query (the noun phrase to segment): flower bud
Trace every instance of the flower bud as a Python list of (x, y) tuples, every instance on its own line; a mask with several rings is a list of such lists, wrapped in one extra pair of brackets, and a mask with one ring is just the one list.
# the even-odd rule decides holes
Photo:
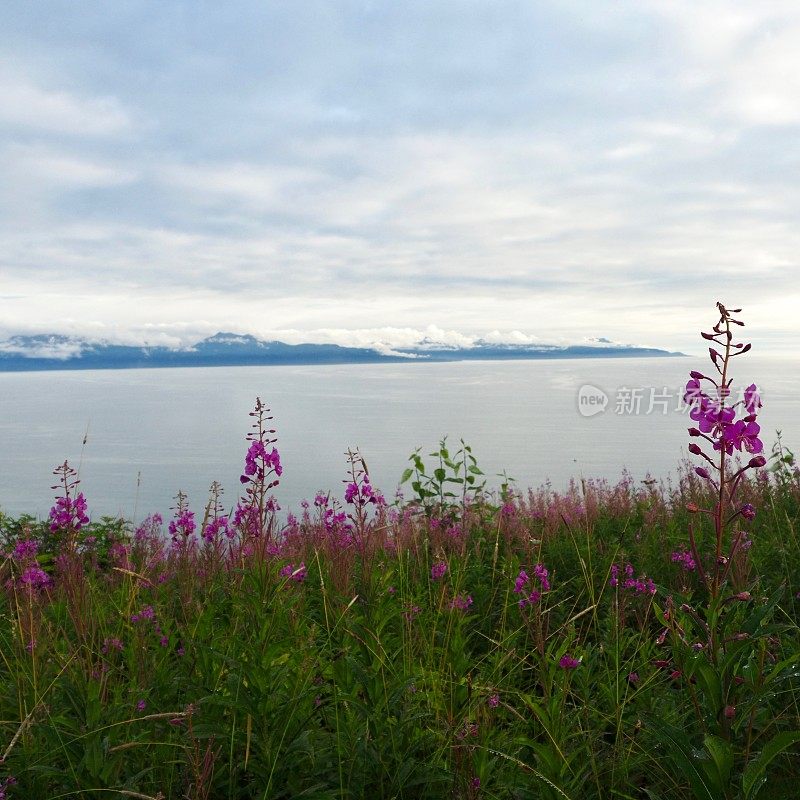
[(702, 373), (698, 371), (694, 370), (690, 371), (690, 375), (693, 379), (698, 380), (706, 378), (706, 376)]
[(735, 706), (727, 705), (724, 709), (723, 713), (725, 718), (730, 720), (735, 717), (736, 710)]
[(695, 467), (695, 473), (700, 477), (707, 480), (711, 480), (711, 476), (707, 469), (703, 467)]
[(742, 601), (749, 601), (751, 598), (751, 593), (748, 591), (743, 591), (733, 596), (735, 600)]
[[(700, 510), (696, 503), (691, 502), (686, 504), (685, 509), (690, 513), (696, 513)], [(701, 467), (697, 470), (702, 469)], [(704, 475), (700, 477), (705, 477)]]
[(748, 463), (748, 467), (753, 468), (758, 468), (763, 467), (766, 463), (766, 459), (763, 455), (759, 455), (752, 458)]
[(701, 433), (699, 429), (692, 427), (694, 428), (689, 428), (688, 431), (689, 435), (693, 437), (697, 437), (701, 435)]
[(688, 447), (689, 452), (695, 455), (703, 455), (701, 448), (695, 443), (691, 443)]

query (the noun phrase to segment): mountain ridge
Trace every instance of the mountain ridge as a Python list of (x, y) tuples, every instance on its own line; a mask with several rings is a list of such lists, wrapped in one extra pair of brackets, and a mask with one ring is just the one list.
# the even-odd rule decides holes
[(289, 344), (276, 340), (266, 341), (252, 335), (221, 331), (186, 347), (172, 348), (162, 345), (124, 345), (56, 334), (14, 335), (0, 343), (0, 371), (21, 371), (219, 366), (254, 366), (461, 361), (466, 360), (514, 360), (555, 358), (640, 357), (676, 357), (685, 354), (657, 349), (608, 343), (564, 346), (540, 344), (493, 343), (478, 338), (471, 346), (458, 346), (426, 339), (410, 347), (364, 347), (311, 343)]

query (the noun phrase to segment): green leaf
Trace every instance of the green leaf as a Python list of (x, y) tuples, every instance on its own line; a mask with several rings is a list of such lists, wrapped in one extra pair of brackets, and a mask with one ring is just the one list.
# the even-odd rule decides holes
[(742, 631), (754, 636), (764, 620), (774, 609), (780, 601), (784, 591), (784, 587), (780, 586), (773, 594), (766, 603), (756, 607), (752, 614), (747, 618), (741, 627)]
[(401, 477), (400, 484), (404, 484), (410, 479), (413, 474), (414, 470), (410, 468), (406, 468), (403, 473)]
[(743, 796), (749, 800), (756, 796), (766, 780), (766, 768), (775, 757), (792, 745), (800, 741), (800, 731), (789, 731), (776, 734), (764, 747), (758, 757), (748, 765), (744, 771), (742, 782)]
[(720, 792), (714, 790), (708, 785), (712, 782), (706, 772), (699, 767), (701, 763), (686, 747), (686, 734), (656, 719), (647, 718), (646, 721), (653, 734), (667, 749), (667, 755), (680, 773), (690, 786), (696, 800), (719, 800)]
[(734, 760), (733, 752), (730, 743), (720, 737), (712, 735), (706, 735), (704, 742), (706, 750), (710, 753), (719, 774), (719, 783), (722, 788), (727, 787), (733, 766)]

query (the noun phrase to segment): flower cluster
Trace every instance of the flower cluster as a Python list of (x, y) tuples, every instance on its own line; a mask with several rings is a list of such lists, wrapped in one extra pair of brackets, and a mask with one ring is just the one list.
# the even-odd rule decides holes
[[(689, 429), (690, 435), (708, 440), (716, 451), (724, 449), (728, 455), (732, 455), (734, 450), (757, 454), (763, 452), (763, 444), (759, 438), (760, 428), (756, 420), (758, 410), (762, 405), (756, 385), (752, 384), (745, 389), (743, 400), (731, 406), (725, 406), (725, 400), (731, 392), (729, 384), (723, 386), (713, 379), (697, 371), (692, 371), (686, 387), (685, 400), (691, 405), (690, 418), (697, 422), (697, 427)], [(713, 397), (704, 392), (701, 381), (706, 381), (714, 386)], [(737, 409), (742, 414), (737, 420)]]
[(119, 638), (113, 637), (106, 637), (101, 648), (101, 652), (104, 654), (108, 654), (114, 650), (121, 651), (124, 649), (124, 644)]
[(444, 561), (440, 561), (433, 564), (431, 568), (431, 579), (435, 581), (440, 579), (444, 576), (447, 571), (448, 567), (447, 563)]
[(234, 537), (234, 532), (229, 526), (229, 520), (227, 516), (220, 516), (208, 522), (202, 533), (203, 539), (208, 542), (214, 542), (220, 535), (224, 535), (228, 538)]
[(10, 556), (17, 561), (23, 561), (36, 558), (38, 551), (38, 543), (34, 540), (18, 540), (14, 548)]
[(142, 608), (140, 612), (136, 613), (131, 616), (131, 622), (135, 623), (141, 620), (155, 620), (155, 612), (152, 606), (147, 605)]
[(567, 653), (560, 658), (559, 663), (559, 667), (564, 670), (573, 670), (579, 667), (581, 663), (581, 660), (572, 656)]
[(31, 590), (42, 590), (50, 587), (53, 583), (52, 578), (37, 565), (30, 565), (23, 571), (18, 580), (19, 584)]
[(468, 611), (473, 603), (473, 599), (471, 595), (466, 595), (460, 594), (453, 598), (450, 603), (450, 608), (454, 610), (460, 610), (464, 612)]
[(72, 498), (67, 494), (56, 499), (55, 504), (50, 510), (49, 515), (50, 521), (50, 530), (53, 532), (71, 530), (78, 531), (85, 525), (89, 524), (88, 508), (87, 503), (82, 493), (78, 493), (76, 497)]
[(622, 578), (620, 575), (620, 566), (614, 563), (611, 568), (611, 577), (608, 584), (613, 588), (618, 588), (633, 594), (644, 595), (654, 595), (656, 592), (656, 587), (652, 579), (643, 574), (639, 576), (635, 576), (635, 571), (633, 567), (630, 563), (626, 563), (622, 569)]
[(550, 590), (549, 573), (543, 564), (540, 563), (535, 565), (533, 570), (534, 578), (538, 581), (539, 585), (538, 589), (530, 585), (532, 581), (525, 570), (521, 570), (516, 578), (513, 590), (515, 594), (526, 594), (518, 602), (519, 607), (522, 609), (529, 605), (534, 605), (540, 600), (541, 594)]
[(360, 486), (355, 482), (348, 483), (345, 489), (344, 496), (346, 503), (350, 504), (363, 506), (368, 504), (379, 505), (385, 505), (386, 501), (381, 493), (374, 489), (367, 478), (362, 482)]
[(307, 569), (303, 561), (296, 569), (294, 564), (290, 563), (286, 565), (280, 570), (279, 575), (290, 580), (300, 583), (304, 581), (307, 575)]
[(278, 451), (274, 446), (268, 453), (265, 443), (260, 440), (252, 440), (246, 455), (244, 474), (240, 476), (240, 481), (244, 484), (253, 481), (263, 481), (269, 470), (274, 470), (275, 475), (280, 477), (283, 471)]
[(196, 525), (193, 512), (187, 509), (183, 509), (178, 511), (175, 518), (171, 520), (168, 526), (168, 530), (174, 542), (178, 540), (180, 534), (187, 540), (196, 530)]
[(685, 572), (691, 572), (695, 571), (697, 566), (693, 556), (690, 551), (685, 550), (675, 551), (671, 554), (671, 562), (680, 564)]

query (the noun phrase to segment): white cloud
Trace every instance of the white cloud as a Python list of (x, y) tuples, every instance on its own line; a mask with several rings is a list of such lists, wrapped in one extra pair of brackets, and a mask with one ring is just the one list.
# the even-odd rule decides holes
[[(610, 9), (587, 0), (485, 7), (434, 0), (400, 12), (385, 3), (332, 16), (324, 32), (308, 12), (299, 25), (279, 16), (260, 28), (255, 6), (221, 24), (211, 9), (197, 17), (197, 38), (171, 50), (151, 45), (176, 32), (168, 7), (124, 24), (108, 17), (102, 25), (42, 26), (35, 6), (20, 8), (25, 36), (0, 33), (0, 47), (25, 49), (25, 67), (0, 79), (0, 280), (6, 328), (91, 332), (133, 341), (186, 342), (221, 329), (399, 348), (435, 327), (430, 339), (571, 342), (593, 337), (686, 349), (699, 316), (719, 295), (763, 309), (797, 288), (800, 201), (793, 151), (800, 117), (800, 13), (795, 4), (627, 0)], [(786, 340), (800, 332), (795, 314), (769, 322)]]
[(9, 145), (2, 153), (7, 181), (16, 178), (18, 188), (29, 188), (38, 186), (52, 192), (54, 188), (72, 188), (114, 186), (119, 186), (131, 183), (137, 178), (137, 172), (112, 161), (95, 159), (74, 155), (68, 152), (49, 146), (37, 145)]
[(77, 94), (64, 90), (44, 88), (36, 85), (23, 76), (6, 73), (0, 76), (0, 125), (79, 137), (106, 136), (118, 134), (130, 128), (131, 120), (129, 114), (119, 101), (113, 96), (94, 97)]

